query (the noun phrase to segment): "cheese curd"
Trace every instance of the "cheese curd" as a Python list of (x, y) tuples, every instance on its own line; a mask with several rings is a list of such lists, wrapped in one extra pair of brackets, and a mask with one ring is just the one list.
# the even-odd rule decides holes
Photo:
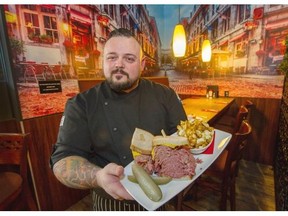
[(178, 136), (181, 136), (186, 137), (189, 141), (190, 146), (192, 149), (203, 148), (207, 146), (211, 141), (213, 137), (214, 128), (209, 126), (209, 124), (201, 119), (197, 118), (189, 118), (189, 119), (185, 121), (181, 121), (179, 125), (177, 127), (177, 132)]

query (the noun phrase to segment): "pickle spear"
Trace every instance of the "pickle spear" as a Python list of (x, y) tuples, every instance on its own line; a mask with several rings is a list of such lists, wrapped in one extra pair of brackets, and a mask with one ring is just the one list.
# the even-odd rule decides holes
[[(154, 176), (151, 176), (152, 180), (158, 185), (163, 185), (168, 183), (173, 179), (170, 177)], [(127, 177), (129, 181), (133, 182), (134, 183), (138, 183), (135, 176), (133, 175), (128, 175)]]
[(147, 196), (151, 200), (156, 202), (161, 200), (162, 196), (162, 192), (159, 186), (155, 183), (151, 177), (144, 169), (144, 168), (134, 163), (132, 166), (132, 172), (136, 179), (139, 185), (144, 192)]

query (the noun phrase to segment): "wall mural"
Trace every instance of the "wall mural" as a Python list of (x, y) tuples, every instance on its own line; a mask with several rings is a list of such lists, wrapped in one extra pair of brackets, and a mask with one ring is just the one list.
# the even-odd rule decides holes
[[(109, 32), (116, 28), (122, 27), (130, 29), (141, 44), (147, 60), (142, 76), (168, 76), (172, 88), (179, 94), (200, 95), (205, 95), (207, 85), (219, 85), (219, 96), (224, 96), (224, 91), (228, 91), (230, 96), (235, 97), (281, 98), (283, 86), (284, 72), (278, 69), (285, 53), (285, 40), (288, 33), (288, 5), (187, 5), (183, 6), (173, 5), (3, 5), (5, 12), (8, 34), (15, 75), (23, 119), (63, 112), (66, 101), (79, 92), (78, 81), (102, 77), (102, 54), (104, 45)], [(171, 49), (171, 41), (174, 26), (179, 22), (178, 12), (181, 16), (181, 23), (185, 26), (187, 41), (187, 47), (185, 56), (181, 58), (174, 58)], [(212, 44), (212, 60), (208, 63), (203, 63), (201, 57), (201, 45), (204, 39), (209, 39)]]

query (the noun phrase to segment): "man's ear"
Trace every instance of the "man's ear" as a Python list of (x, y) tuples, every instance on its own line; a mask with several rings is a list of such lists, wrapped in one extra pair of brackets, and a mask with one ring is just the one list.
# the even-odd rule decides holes
[(145, 66), (146, 62), (146, 58), (148, 57), (144, 56), (141, 61), (141, 71), (144, 71)]

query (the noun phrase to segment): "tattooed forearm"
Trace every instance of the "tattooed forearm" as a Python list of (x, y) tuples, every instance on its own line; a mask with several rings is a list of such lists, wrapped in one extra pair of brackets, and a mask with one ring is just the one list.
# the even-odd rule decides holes
[(96, 174), (97, 172), (100, 168), (91, 163), (85, 159), (81, 157), (77, 156), (69, 156), (69, 157), (62, 159), (55, 164), (53, 168), (53, 171), (58, 180), (65, 185), (69, 187), (80, 189), (88, 189), (93, 188), (97, 186)]

